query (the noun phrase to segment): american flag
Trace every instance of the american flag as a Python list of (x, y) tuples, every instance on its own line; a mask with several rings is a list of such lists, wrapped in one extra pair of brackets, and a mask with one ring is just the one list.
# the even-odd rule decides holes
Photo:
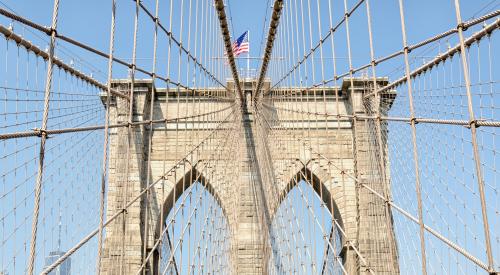
[(249, 31), (245, 31), (232, 45), (232, 50), (235, 57), (241, 54), (242, 53), (249, 52), (248, 32)]

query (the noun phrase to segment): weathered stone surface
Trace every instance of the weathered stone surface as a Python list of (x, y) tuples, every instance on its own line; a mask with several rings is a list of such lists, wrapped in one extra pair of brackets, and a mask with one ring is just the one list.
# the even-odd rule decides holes
[[(367, 274), (366, 267), (370, 267), (378, 274), (398, 274), (397, 252), (393, 238), (392, 219), (383, 200), (375, 196), (361, 185), (367, 186), (382, 194), (389, 189), (389, 175), (383, 176), (374, 159), (379, 157), (374, 152), (375, 137), (371, 134), (369, 122), (347, 118), (329, 118), (312, 120), (307, 114), (278, 111), (275, 115), (278, 120), (285, 121), (280, 128), (270, 132), (267, 138), (274, 143), (268, 148), (273, 160), (273, 176), (261, 175), (256, 153), (263, 145), (255, 141), (256, 122), (250, 105), (242, 118), (242, 142), (237, 150), (241, 156), (237, 176), (234, 171), (216, 163), (205, 164), (205, 170), (199, 172), (221, 181), (210, 187), (217, 196), (223, 209), (236, 207), (235, 211), (225, 211), (231, 228), (231, 264), (236, 274), (267, 274), (270, 251), (266, 223), (266, 214), (271, 220), (281, 201), (275, 197), (284, 198), (297, 180), (304, 179), (311, 183), (342, 226), (347, 236), (343, 240), (343, 261), (349, 274)], [(212, 129), (217, 123), (212, 121), (193, 121), (191, 125), (171, 123), (165, 125), (154, 125), (151, 135), (152, 148), (149, 148), (150, 125), (133, 127), (129, 159), (126, 158), (127, 142), (127, 127), (111, 129), (110, 144), (109, 181), (107, 200), (107, 215), (108, 219), (123, 207), (125, 203), (139, 194), (146, 183), (159, 178), (169, 169), (175, 166), (150, 193), (147, 202), (144, 196), (132, 204), (123, 215), (107, 227), (106, 231), (101, 269), (101, 274), (134, 274), (139, 269), (144, 252), (152, 249), (155, 239), (154, 234), (166, 203), (170, 197), (176, 197), (183, 191), (175, 188), (181, 178), (189, 185), (195, 175), (189, 173), (191, 164), (208, 161), (212, 155), (217, 153), (217, 148), (193, 154), (189, 164), (176, 165), (177, 161), (185, 156), (187, 150), (199, 143), (203, 136), (192, 136), (193, 129)], [(348, 115), (367, 115), (362, 98), (366, 85), (366, 80), (344, 80), (339, 97), (329, 96), (325, 105), (310, 101), (293, 102), (294, 108), (321, 113)], [(199, 109), (194, 110), (187, 104), (158, 96), (154, 102), (153, 119), (173, 118), (207, 112), (228, 107), (231, 103), (212, 100), (201, 103)], [(134, 122), (149, 120), (151, 81), (136, 81), (136, 90), (134, 94)], [(116, 105), (111, 107), (111, 124), (127, 122), (128, 105), (124, 100), (116, 99)], [(128, 93), (129, 84), (127, 80), (113, 82), (115, 87)], [(148, 236), (144, 236), (144, 211), (149, 211)], [(274, 102), (275, 107), (286, 109), (292, 102)], [(279, 183), (272, 190), (268, 188), (271, 181)], [(363, 259), (358, 257), (351, 245), (358, 249)], [(297, 136), (307, 141), (307, 145), (297, 141)], [(310, 152), (308, 145), (313, 147), (319, 152)], [(345, 174), (356, 175), (357, 182)], [(148, 156), (151, 161), (147, 168)], [(125, 225), (126, 235), (122, 234)]]

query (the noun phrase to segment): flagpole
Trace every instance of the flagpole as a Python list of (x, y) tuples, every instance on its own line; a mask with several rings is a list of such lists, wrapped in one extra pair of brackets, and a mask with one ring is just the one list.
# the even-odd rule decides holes
[(250, 76), (250, 51), (249, 34), (249, 30), (247, 30), (247, 36), (248, 44), (247, 61), (247, 78), (251, 77)]

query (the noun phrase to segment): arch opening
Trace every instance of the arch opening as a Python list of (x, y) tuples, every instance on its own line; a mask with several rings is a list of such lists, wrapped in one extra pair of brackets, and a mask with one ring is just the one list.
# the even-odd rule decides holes
[(184, 175), (176, 184), (162, 204), (162, 213), (158, 219), (164, 221), (156, 223), (155, 240), (161, 239), (159, 247), (155, 252), (153, 274), (200, 274), (208, 272), (229, 274), (230, 262), (230, 231), (228, 219), (218, 194), (204, 175), (193, 168)]
[(344, 274), (345, 255), (342, 232), (343, 224), (339, 210), (328, 189), (315, 173), (304, 167), (290, 180), (280, 195), (277, 208), (273, 211), (271, 236), (272, 256), (269, 273), (273, 274), (290, 273), (295, 272), (305, 274)]

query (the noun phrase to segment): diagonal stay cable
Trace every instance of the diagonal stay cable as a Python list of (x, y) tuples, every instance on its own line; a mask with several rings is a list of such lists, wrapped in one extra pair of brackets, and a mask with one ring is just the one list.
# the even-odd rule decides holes
[[(28, 131), (13, 133), (0, 134), (0, 140), (12, 139), (17, 138), (33, 137), (42, 135), (42, 133), (46, 133), (47, 135), (60, 134), (89, 131), (104, 129), (104, 125), (92, 125), (94, 126), (76, 127), (70, 128), (52, 129), (48, 129), (42, 130), (38, 128), (33, 129), (32, 131)], [(152, 123), (153, 124), (159, 124), (169, 122), (176, 122), (193, 118), (199, 117), (203, 117), (217, 113), (222, 112), (234, 107), (234, 104), (230, 105), (230, 106), (213, 111), (195, 115), (174, 118), (164, 119), (149, 120), (137, 122), (126, 123), (122, 123), (109, 125), (109, 128), (117, 128), (130, 126), (135, 127)]]
[[(151, 77), (155, 76), (155, 78), (159, 79), (166, 83), (172, 84), (178, 87), (183, 88), (190, 91), (195, 91), (195, 89), (181, 83), (173, 80), (169, 77), (165, 77), (158, 75), (153, 74), (152, 72), (125, 61), (122, 59), (115, 57), (111, 57), (106, 53), (67, 36), (56, 32), (55, 36), (59, 39), (66, 42), (74, 45), (85, 50), (107, 59), (111, 59), (115, 62), (131, 69), (133, 68), (137, 71), (145, 74)], [(50, 28), (40, 25), (29, 20), (23, 17), (19, 16), (4, 9), (0, 7), (0, 14), (40, 31), (48, 35), (50, 35), (52, 31)], [(224, 84), (215, 78), (212, 78), (222, 86), (226, 88)], [(182, 52), (187, 50), (181, 48), (180, 48)], [(210, 77), (214, 77), (211, 73)], [(180, 46), (181, 47), (180, 43), (176, 43)]]
[[(311, 151), (311, 153), (316, 155), (320, 158), (326, 161), (343, 175), (347, 176), (379, 198), (385, 201), (391, 205), (391, 207), (395, 209), (408, 219), (418, 224), (418, 219), (388, 198), (385, 197), (372, 188), (350, 173), (342, 169), (338, 166), (333, 161), (322, 154), (317, 152), (312, 148), (310, 144), (295, 135), (291, 135), (298, 141), (299, 141)], [(478, 266), (487, 271), (487, 265), (467, 251), (438, 232), (436, 230), (425, 224), (424, 225), (424, 229), (455, 250), (470, 260)]]
[[(39, 56), (45, 60), (49, 60), (49, 54), (42, 50), (38, 47), (15, 33), (11, 30), (0, 24), (0, 33), (4, 35), (7, 40), (13, 40), (16, 44), (24, 47), (27, 51), (31, 51), (37, 56)], [(87, 75), (79, 71), (68, 65), (59, 59), (53, 56), (53, 63), (60, 68), (74, 76), (104, 91), (107, 90), (106, 85)], [(129, 99), (128, 96), (115, 90), (116, 89), (111, 89), (111, 93), (117, 96)]]
[[(149, 190), (162, 180), (167, 174), (175, 169), (178, 165), (186, 160), (188, 156), (200, 148), (216, 133), (221, 130), (220, 129), (228, 120), (234, 113), (234, 109), (219, 123), (217, 127), (210, 132), (201, 142), (190, 150), (183, 158), (179, 160), (164, 174), (144, 188), (121, 209), (117, 211), (103, 224), (103, 228), (107, 227), (113, 221), (129, 208), (131, 206)], [(60, 257), (49, 266), (44, 269), (41, 273), (43, 275), (47, 275), (58, 266), (63, 263), (63, 262), (91, 239), (99, 232), (99, 228), (96, 228), (90, 233), (82, 239), (74, 246), (68, 250), (65, 254)]]
[(153, 22), (157, 23), (159, 29), (163, 31), (170, 39), (173, 42), (178, 46), (180, 50), (186, 54), (188, 58), (195, 62), (196, 65), (203, 71), (210, 76), (211, 79), (217, 82), (221, 86), (225, 87), (225, 85), (210, 72), (189, 50), (185, 48), (181, 42), (173, 35), (172, 31), (167, 30), (165, 26), (161, 23), (159, 17), (155, 16), (141, 1), (136, 0), (132, 0), (133, 2), (137, 2), (139, 7), (144, 11)]
[[(280, 80), (273, 84), (270, 90), (276, 87), (297, 69), (319, 48), (320, 44), (332, 35), (340, 26), (345, 18), (344, 16), (337, 24), (336, 26), (331, 28), (316, 45), (295, 64), (286, 74), (282, 76)], [(441, 39), (445, 38), (453, 34), (458, 32), (457, 28), (454, 28), (434, 36), (412, 45), (408, 45), (408, 50), (411, 51), (419, 48)], [(367, 69), (373, 64), (377, 65), (404, 54), (404, 50), (402, 49), (377, 59), (374, 59), (369, 63), (353, 69), (351, 73), (355, 73)], [(465, 22), (463, 27), (468, 28), (500, 15), (500, 10), (496, 10), (478, 18)], [(332, 82), (348, 75), (351, 72), (347, 71), (327, 81), (328, 82)], [(348, 14), (352, 14), (355, 10), (353, 7)], [(319, 83), (315, 86), (319, 86), (325, 83)], [(358, 4), (354, 7), (357, 8)]]

